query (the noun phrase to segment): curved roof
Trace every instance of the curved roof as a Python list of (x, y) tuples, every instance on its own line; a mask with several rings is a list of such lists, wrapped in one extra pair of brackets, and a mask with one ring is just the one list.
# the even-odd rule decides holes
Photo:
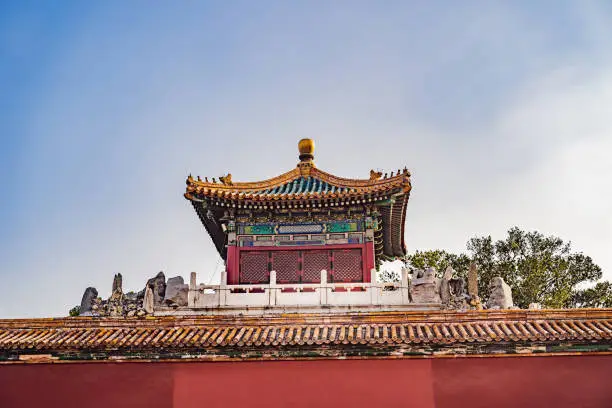
[(188, 200), (212, 198), (220, 198), (234, 201), (301, 200), (348, 198), (355, 198), (382, 194), (392, 192), (409, 192), (411, 187), (409, 170), (398, 171), (396, 175), (385, 177), (378, 173), (372, 172), (370, 179), (351, 179), (334, 176), (313, 166), (305, 173), (302, 166), (298, 165), (298, 167), (279, 176), (267, 180), (256, 182), (231, 182), (231, 174), (220, 178), (220, 182), (203, 180), (189, 176), (186, 182), (187, 186), (185, 196)]

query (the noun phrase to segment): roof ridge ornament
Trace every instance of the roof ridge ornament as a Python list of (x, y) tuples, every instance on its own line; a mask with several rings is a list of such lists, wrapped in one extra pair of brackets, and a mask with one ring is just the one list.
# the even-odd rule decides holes
[(383, 173), (372, 169), (370, 171), (370, 176), (369, 180), (371, 181), (375, 181), (380, 179), (382, 177)]
[(315, 144), (314, 140), (307, 138), (303, 138), (298, 142), (299, 158), (301, 162), (312, 161), (314, 160), (314, 156)]
[(298, 167), (300, 171), (301, 176), (306, 178), (310, 177), (310, 175), (312, 168), (316, 167), (314, 163), (314, 156), (315, 144), (314, 140), (307, 138), (303, 138), (298, 142), (298, 146), (300, 163), (298, 163)]
[(225, 185), (231, 186), (233, 185), (231, 172), (230, 174), (229, 172), (226, 176), (223, 176), (219, 177), (220, 182)]

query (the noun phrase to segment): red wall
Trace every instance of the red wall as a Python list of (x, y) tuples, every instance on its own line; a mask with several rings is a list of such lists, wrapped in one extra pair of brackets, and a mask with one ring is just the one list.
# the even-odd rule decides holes
[(267, 407), (445, 407), (582, 407), (612, 407), (612, 356), (560, 356), (554, 357), (465, 358), (375, 360), (341, 360), (193, 363), (91, 363), (32, 365), (0, 365), (0, 407), (149, 407)]

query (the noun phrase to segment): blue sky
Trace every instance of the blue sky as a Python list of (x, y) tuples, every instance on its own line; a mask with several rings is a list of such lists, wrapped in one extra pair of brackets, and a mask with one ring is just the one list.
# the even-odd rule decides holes
[(414, 188), (405, 225), (408, 250), (438, 248), (459, 252), (471, 236), (490, 234), (499, 239), (514, 225), (563, 237), (603, 266), (606, 278), (612, 279), (612, 161), (612, 4), (605, 1), (412, 2), (404, 1), (154, 2), (150, 1), (58, 2), (0, 1), (0, 277), (4, 288), (0, 304), (1, 317), (59, 316), (79, 302), (84, 288), (91, 285), (107, 297), (114, 273), (123, 273), (125, 289), (141, 290), (147, 278), (162, 270), (170, 277), (196, 271), (201, 281), (217, 280), (221, 262), (189, 203), (182, 196), (186, 174), (216, 177), (231, 171), (235, 180), (261, 180), (291, 169), (297, 162), (296, 141), (307, 136), (317, 141), (316, 164), (321, 168), (345, 177), (366, 178), (371, 167), (390, 171), (406, 166), (412, 171)]

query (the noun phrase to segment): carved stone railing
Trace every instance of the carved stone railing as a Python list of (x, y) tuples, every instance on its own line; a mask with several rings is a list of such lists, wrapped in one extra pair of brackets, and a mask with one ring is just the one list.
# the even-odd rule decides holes
[(332, 283), (327, 281), (327, 271), (322, 270), (320, 283), (277, 284), (276, 279), (276, 271), (270, 271), (270, 284), (227, 285), (227, 275), (223, 271), (220, 285), (210, 285), (196, 284), (196, 275), (194, 271), (191, 275), (188, 299), (188, 307), (192, 309), (238, 307), (296, 307), (305, 306), (314, 307), (343, 306), (398, 306), (410, 304), (409, 283), (407, 272), (402, 271), (401, 281), (392, 283), (376, 283), (376, 270), (372, 269), (371, 274), (371, 282), (363, 283)]

